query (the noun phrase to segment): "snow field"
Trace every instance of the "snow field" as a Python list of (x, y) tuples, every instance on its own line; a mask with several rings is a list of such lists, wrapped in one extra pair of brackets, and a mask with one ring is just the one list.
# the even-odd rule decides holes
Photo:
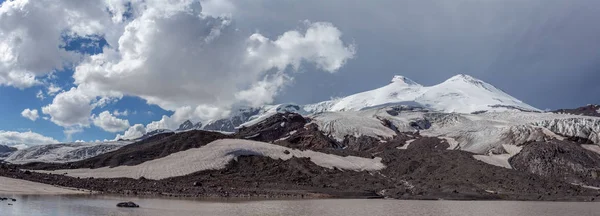
[[(304, 158), (309, 158), (314, 163), (319, 166), (327, 168), (336, 168), (344, 170), (361, 171), (374, 171), (383, 169), (386, 166), (381, 162), (381, 158), (373, 158), (373, 159), (350, 156), (345, 157), (307, 150), (303, 151), (261, 142), (235, 139), (224, 139), (212, 142), (202, 147), (174, 153), (165, 157), (145, 162), (141, 164), (133, 166), (122, 166), (111, 168), (106, 167), (95, 169), (79, 169), (50, 171), (50, 173), (59, 174), (67, 173), (68, 176), (76, 177), (113, 178), (125, 177), (128, 178), (137, 178), (144, 177), (148, 179), (161, 179), (178, 176), (181, 176), (205, 170), (216, 170), (223, 169), (230, 161), (235, 160), (238, 156), (249, 155), (265, 156), (275, 159), (287, 160), (293, 157)], [(48, 173), (48, 171), (39, 171), (41, 172)], [(286, 154), (286, 150), (290, 153)]]

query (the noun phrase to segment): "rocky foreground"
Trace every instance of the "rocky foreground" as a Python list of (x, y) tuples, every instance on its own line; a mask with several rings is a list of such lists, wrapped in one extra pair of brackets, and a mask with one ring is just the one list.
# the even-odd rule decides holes
[[(286, 113), (272, 116), (260, 124), (240, 129), (236, 134), (228, 135), (212, 132), (194, 130), (186, 132), (161, 134), (124, 147), (118, 150), (77, 162), (59, 164), (37, 163), (21, 165), (0, 164), (0, 176), (26, 180), (66, 187), (85, 189), (107, 194), (172, 196), (181, 197), (203, 197), (334, 198), (391, 198), (404, 199), (501, 200), (553, 200), (594, 201), (600, 196), (598, 174), (600, 156), (576, 141), (560, 140), (526, 143), (521, 152), (508, 160), (515, 169), (509, 169), (488, 164), (474, 158), (473, 153), (457, 150), (449, 150), (450, 144), (447, 140), (431, 137), (424, 137), (417, 133), (398, 133), (393, 139), (383, 142), (371, 137), (346, 137), (343, 141), (335, 140), (324, 134), (308, 119), (296, 114)], [(317, 165), (307, 158), (292, 158), (288, 160), (274, 159), (262, 156), (240, 156), (219, 170), (205, 170), (187, 175), (155, 180), (143, 178), (77, 178), (62, 174), (49, 174), (39, 170), (49, 170), (130, 166), (165, 157), (173, 153), (201, 147), (214, 141), (227, 138), (256, 140), (296, 149), (305, 149), (343, 156), (349, 155), (368, 158), (380, 157), (387, 168), (376, 171), (356, 171), (325, 168)]]

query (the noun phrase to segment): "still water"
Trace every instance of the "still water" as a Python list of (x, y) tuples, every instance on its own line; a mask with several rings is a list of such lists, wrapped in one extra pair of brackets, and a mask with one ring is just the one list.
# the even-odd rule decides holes
[[(289, 200), (217, 202), (211, 201), (167, 199), (143, 198), (127, 198), (103, 196), (11, 196), (18, 200), (9, 206), (7, 201), (0, 202), (0, 216), (22, 216), (32, 215), (65, 216), (90, 215), (112, 215), (116, 216), (125, 215), (141, 216), (192, 215), (226, 216), (233, 215), (258, 215), (262, 216), (279, 215), (293, 216), (308, 215), (325, 215), (340, 216), (357, 215), (380, 216), (398, 215), (429, 216), (449, 215), (464, 216), (473, 215), (498, 216), (502, 215), (519, 216), (532, 215), (559, 216), (570, 215), (585, 216), (600, 215), (600, 203), (554, 202), (486, 201), (414, 201), (392, 200), (351, 200), (347, 199), (313, 200)], [(142, 207), (136, 209), (129, 209), (117, 208), (115, 204), (122, 201), (134, 201)]]

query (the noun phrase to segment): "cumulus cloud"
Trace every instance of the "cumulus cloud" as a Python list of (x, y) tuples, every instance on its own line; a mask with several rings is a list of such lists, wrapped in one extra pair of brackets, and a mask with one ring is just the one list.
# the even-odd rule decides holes
[[(166, 110), (174, 111), (173, 116), (165, 116), (159, 121), (149, 124), (145, 130), (160, 128), (174, 128), (187, 119), (198, 121), (227, 116), (231, 107), (243, 105), (256, 106), (271, 102), (290, 83), (302, 64), (314, 64), (317, 69), (331, 73), (338, 71), (345, 63), (355, 55), (355, 46), (342, 41), (342, 32), (331, 23), (305, 21), (300, 28), (272, 36), (238, 30), (231, 14), (238, 11), (230, 1), (218, 0), (145, 1), (139, 0), (93, 0), (84, 2), (69, 0), (52, 1), (48, 0), (33, 1), (17, 0), (3, 3), (0, 12), (0, 51), (0, 64), (0, 85), (10, 85), (18, 87), (28, 87), (39, 83), (38, 77), (74, 65), (74, 87), (64, 90), (51, 84), (47, 91), (49, 96), (56, 94), (51, 103), (41, 109), (56, 124), (65, 128), (65, 133), (69, 135), (90, 126), (90, 117), (93, 110), (120, 99), (125, 95), (139, 97)], [(64, 35), (75, 37), (103, 37), (108, 44), (99, 54), (89, 55), (65, 50)], [(114, 121), (120, 113), (103, 112), (98, 116), (92, 116), (95, 125), (103, 117)], [(123, 127), (105, 127), (112, 131), (122, 131)]]
[(39, 117), (38, 110), (36, 109), (31, 110), (33, 109), (26, 108), (28, 109), (24, 109), (21, 113), (22, 116), (31, 120), (32, 121), (36, 121)]
[(61, 87), (56, 85), (52, 83), (53, 84), (50, 84), (47, 88), (48, 95), (52, 96), (55, 95), (63, 89)]
[(165, 7), (159, 3), (147, 2), (146, 10), (138, 11), (140, 15), (125, 26), (125, 30), (113, 48), (105, 48), (103, 53), (92, 56), (77, 66), (74, 76), (76, 84), (92, 86), (100, 91), (111, 90), (127, 95), (139, 96), (150, 103), (175, 112), (173, 116), (164, 116), (161, 120), (148, 125), (148, 130), (162, 128), (174, 128), (187, 119), (204, 120), (227, 116), (230, 106), (239, 105), (247, 105), (256, 106), (273, 102), (273, 98), (293, 79), (293, 73), (288, 72), (298, 70), (303, 62), (315, 64), (318, 69), (332, 73), (337, 71), (349, 59), (354, 57), (355, 49), (353, 44), (345, 44), (341, 39), (342, 33), (330, 23), (321, 22), (311, 23), (306, 21), (302, 30), (293, 30), (284, 33), (273, 40), (259, 33), (245, 34), (237, 31), (230, 18), (210, 16), (201, 13), (202, 7), (194, 1), (185, 1)]
[(40, 134), (29, 131), (30, 132), (4, 131), (0, 130), (0, 144), (14, 146), (22, 146), (20, 147), (27, 146), (45, 144), (51, 144), (58, 143), (58, 141), (50, 137), (47, 137)]
[(79, 53), (65, 50), (63, 38), (67, 36), (87, 36), (102, 33), (105, 29), (106, 25), (111, 23), (110, 18), (105, 11), (104, 3), (100, 0), (91, 0), (86, 2), (67, 0), (38, 0), (34, 1), (22, 0), (4, 1), (0, 6), (0, 85), (14, 86), (20, 88), (30, 87), (42, 83), (36, 78), (57, 70), (61, 70), (73, 63), (78, 62), (83, 56)]
[(56, 124), (63, 127), (82, 126), (89, 126), (89, 117), (93, 108), (91, 101), (91, 97), (81, 92), (80, 89), (73, 87), (68, 91), (58, 94), (53, 100), (52, 104), (42, 107), (42, 111), (43, 113), (51, 116), (50, 120)]
[(46, 106), (42, 107), (42, 112), (45, 114), (50, 115), (50, 120), (56, 124), (65, 128), (74, 127), (89, 127), (91, 113), (94, 108), (104, 106), (115, 98), (120, 98), (123, 96), (117, 93), (108, 91), (98, 92), (93, 88), (89, 88), (85, 86), (79, 86), (77, 87), (72, 87), (70, 90), (59, 93), (53, 99), (52, 103)]
[(123, 135), (119, 134), (116, 136), (115, 140), (125, 139), (124, 140), (130, 139), (134, 139), (138, 138), (142, 136), (147, 132), (145, 126), (141, 124), (137, 124), (135, 125), (134, 125), (125, 131)]
[(97, 116), (92, 116), (93, 124), (98, 127), (108, 132), (118, 132), (123, 131), (130, 127), (129, 121), (128, 120), (120, 119), (114, 116), (108, 111), (104, 111)]

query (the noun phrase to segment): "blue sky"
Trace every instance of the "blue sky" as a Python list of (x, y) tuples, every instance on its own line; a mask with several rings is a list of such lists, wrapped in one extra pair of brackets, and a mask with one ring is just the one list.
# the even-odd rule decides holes
[[(185, 120), (202, 121), (223, 117), (234, 107), (289, 102), (312, 103), (376, 88), (387, 84), (393, 75), (403, 75), (423, 85), (434, 85), (461, 72), (483, 80), (540, 109), (552, 109), (576, 107), (591, 103), (600, 103), (600, 26), (596, 23), (600, 18), (600, 1), (590, 0), (569, 1), (555, 0), (452, 1), (438, 0), (383, 0), (373, 1), (349, 0), (257, 1), (206, 0), (154, 1), (129, 0), (123, 1), (16, 0), (2, 3), (0, 15), (0, 112), (4, 117), (0, 124), (0, 143), (19, 144), (39, 144), (52, 139), (61, 141), (114, 139), (117, 135), (130, 137), (158, 128), (174, 128)], [(33, 121), (20, 115), (24, 109), (36, 109), (40, 118)], [(27, 131), (31, 131), (49, 139), (28, 139)], [(49, 94), (49, 86), (60, 87), (61, 91)], [(83, 130), (69, 137), (65, 131)], [(116, 114), (115, 110), (128, 112), (127, 116)], [(35, 97), (41, 90), (44, 98)]]

